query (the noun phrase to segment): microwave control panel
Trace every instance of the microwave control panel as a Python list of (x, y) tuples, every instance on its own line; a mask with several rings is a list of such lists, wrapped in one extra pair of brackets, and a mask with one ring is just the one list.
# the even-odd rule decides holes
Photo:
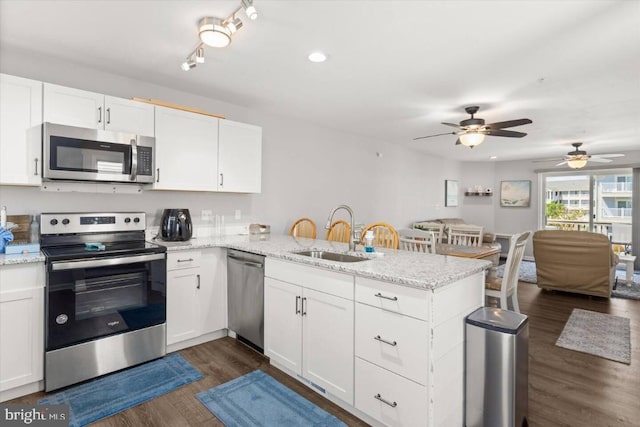
[(140, 175), (153, 176), (153, 151), (152, 147), (138, 146), (137, 149), (137, 174)]

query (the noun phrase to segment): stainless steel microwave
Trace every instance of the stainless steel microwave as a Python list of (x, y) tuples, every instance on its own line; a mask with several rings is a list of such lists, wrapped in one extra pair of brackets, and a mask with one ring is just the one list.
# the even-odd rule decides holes
[(154, 183), (155, 158), (155, 138), (133, 134), (69, 126), (51, 123), (43, 123), (43, 166), (42, 177), (46, 180), (63, 180), (131, 183)]

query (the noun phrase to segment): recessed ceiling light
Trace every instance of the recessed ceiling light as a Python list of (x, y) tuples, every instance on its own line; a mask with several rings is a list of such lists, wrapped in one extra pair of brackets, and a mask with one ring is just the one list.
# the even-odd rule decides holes
[(319, 52), (312, 52), (308, 57), (308, 58), (311, 62), (320, 63), (326, 61), (327, 57), (325, 53)]

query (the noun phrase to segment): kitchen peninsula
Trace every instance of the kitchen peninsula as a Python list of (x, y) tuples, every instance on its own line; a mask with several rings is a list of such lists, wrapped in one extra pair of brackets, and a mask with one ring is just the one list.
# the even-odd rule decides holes
[(272, 364), (372, 425), (415, 426), (440, 426), (463, 425), (464, 385), (464, 320), (468, 314), (484, 304), (484, 270), (493, 265), (488, 261), (384, 249), (373, 255), (359, 251), (348, 254), (369, 259), (355, 262), (341, 262), (307, 256), (296, 252), (320, 251), (346, 253), (348, 244), (284, 236), (252, 236), (198, 238), (185, 242), (165, 242), (169, 256), (176, 251), (206, 251), (210, 248), (230, 248), (265, 255), (265, 354)]

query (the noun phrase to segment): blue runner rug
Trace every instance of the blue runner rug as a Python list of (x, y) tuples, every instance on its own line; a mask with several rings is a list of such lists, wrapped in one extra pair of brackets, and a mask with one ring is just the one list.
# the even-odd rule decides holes
[(169, 392), (181, 386), (203, 378), (203, 376), (177, 353), (172, 355), (112, 374), (65, 390), (46, 397), (37, 401), (39, 405), (51, 405), (66, 404), (70, 406), (70, 427), (80, 427), (115, 414)]
[(210, 411), (228, 427), (276, 427), (339, 426), (346, 426), (343, 422), (293, 391), (262, 371), (253, 372), (198, 394), (196, 396)]

